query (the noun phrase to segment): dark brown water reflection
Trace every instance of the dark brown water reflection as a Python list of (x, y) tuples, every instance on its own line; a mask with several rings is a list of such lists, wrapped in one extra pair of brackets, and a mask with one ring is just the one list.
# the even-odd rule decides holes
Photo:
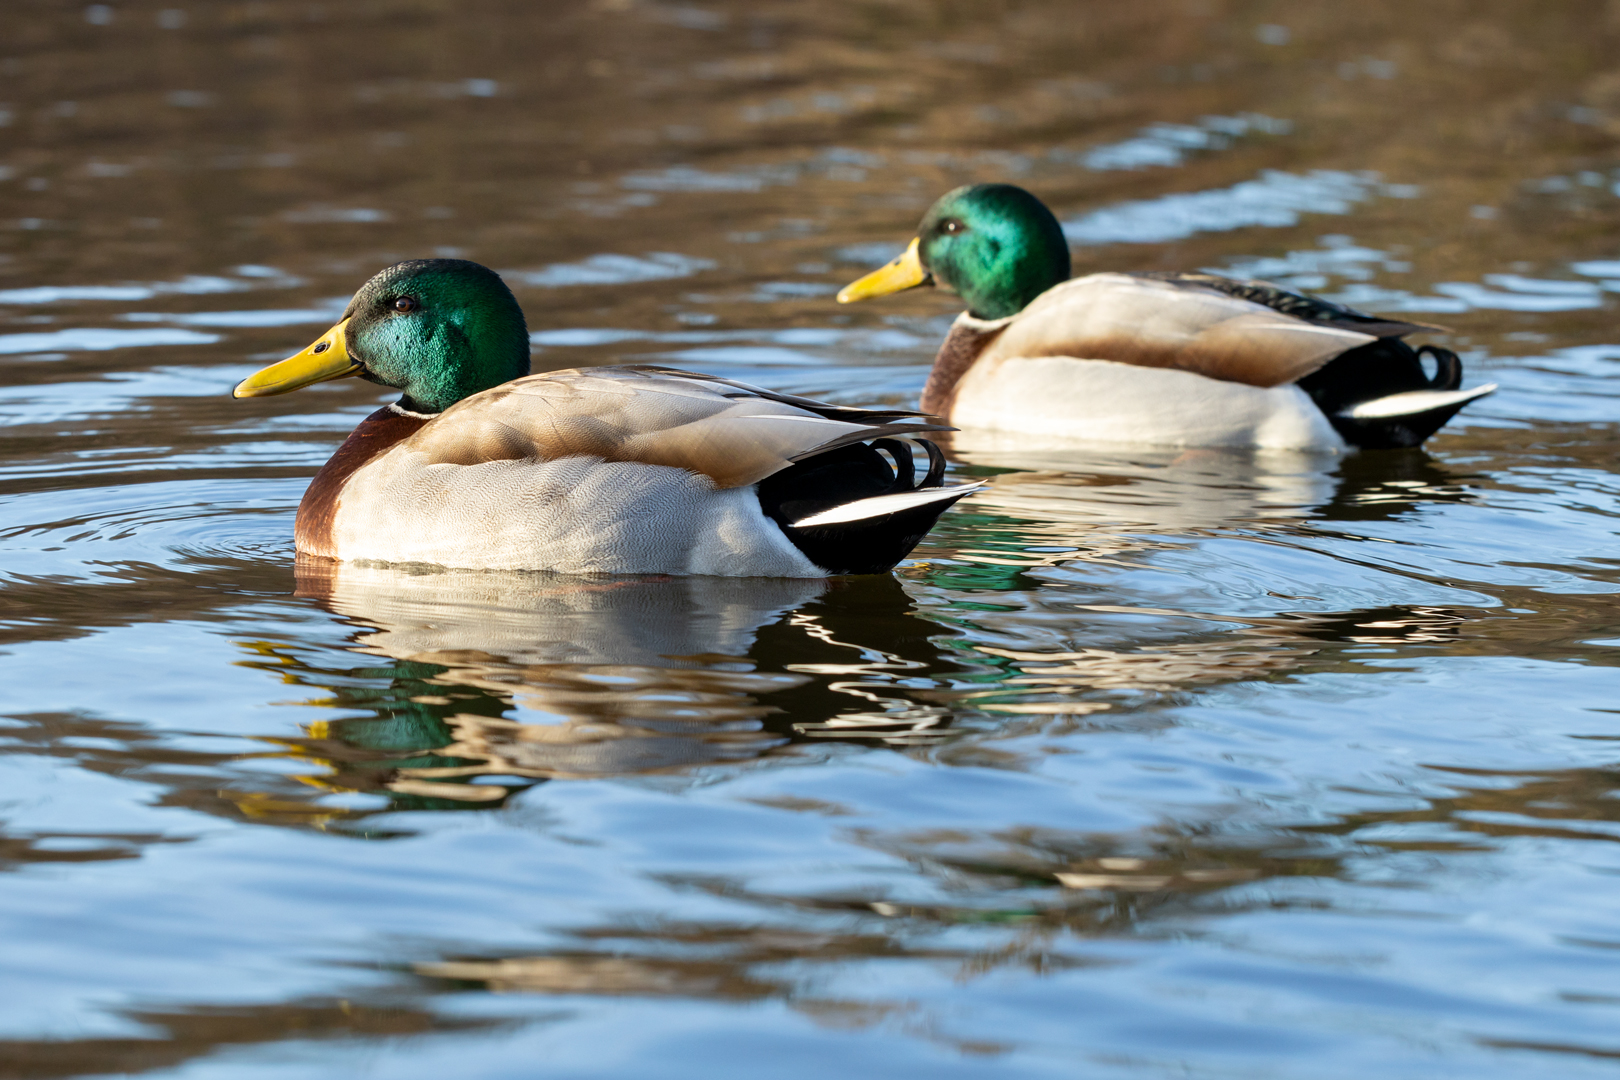
[[(1616, 1041), (1617, 701), (1620, 360), (1620, 5), (1609, 3), (824, 3), (164, 2), (15, 5), (0, 32), (0, 934), (0, 1076), (721, 1076), (1476, 1077), (1612, 1075)], [(290, 549), (292, 514), (307, 477), (379, 395), (352, 383), (249, 404), (225, 396), (245, 371), (306, 343), (371, 272), (401, 257), (459, 254), (500, 268), (529, 312), (537, 368), (651, 359), (857, 403), (913, 400), (953, 305), (923, 291), (859, 310), (831, 303), (836, 286), (893, 254), (938, 192), (972, 180), (1014, 180), (1042, 194), (1066, 222), (1079, 270), (1201, 267), (1260, 276), (1446, 325), (1473, 378), (1504, 384), (1422, 451), (1331, 457), (956, 445), (955, 471), (988, 479), (892, 578), (825, 582), (576, 579), (297, 567)]]

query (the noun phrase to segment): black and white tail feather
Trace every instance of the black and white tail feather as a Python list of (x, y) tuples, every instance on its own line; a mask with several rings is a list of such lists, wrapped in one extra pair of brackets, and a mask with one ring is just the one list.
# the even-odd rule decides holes
[[(1266, 282), (1184, 272), (1149, 272), (1139, 275), (1184, 286), (1208, 288), (1260, 304), (1307, 322), (1373, 335), (1377, 340), (1344, 353), (1298, 381), (1347, 443), (1367, 450), (1418, 446), (1470, 402), (1495, 392), (1496, 383), (1462, 390), (1462, 360), (1450, 350), (1429, 344), (1415, 348), (1401, 339), (1408, 334), (1445, 328), (1374, 316), (1322, 298), (1294, 292)], [(1434, 375), (1425, 372), (1425, 359), (1434, 362)]]
[[(984, 486), (982, 482), (944, 486), (945, 456), (933, 442), (909, 432), (904, 438), (887, 436), (815, 452), (758, 485), (761, 507), (805, 556), (832, 574), (884, 573), (905, 558), (952, 504)], [(913, 446), (926, 453), (927, 466), (918, 480)]]
[[(836, 405), (710, 375), (640, 365), (618, 370), (705, 384), (722, 396), (741, 401), (755, 397), (772, 401), (854, 428), (790, 457), (792, 464), (757, 483), (760, 508), (810, 561), (832, 574), (885, 573), (906, 557), (952, 504), (985, 486), (982, 481), (945, 486), (946, 457), (923, 433), (953, 430), (916, 409), (869, 409)], [(927, 463), (919, 479), (914, 447), (923, 451)]]

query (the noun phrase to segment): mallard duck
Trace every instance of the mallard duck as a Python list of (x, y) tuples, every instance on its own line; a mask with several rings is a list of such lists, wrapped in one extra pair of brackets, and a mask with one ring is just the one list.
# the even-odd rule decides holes
[[(299, 554), (333, 559), (428, 563), (460, 568), (800, 577), (885, 572), (905, 556), (950, 505), (979, 485), (942, 486), (944, 455), (918, 434), (943, 429), (914, 410), (869, 410), (835, 406), (708, 376), (655, 367), (591, 368), (529, 375), (529, 340), (522, 310), (498, 274), (473, 262), (437, 259), (401, 262), (378, 273), (357, 292), (338, 323), (302, 352), (257, 372), (235, 387), (236, 398), (279, 394), (331, 379), (354, 376), (402, 390), (404, 396), (367, 417), (313, 479), (299, 506), (294, 536)], [(917, 483), (910, 445), (924, 449), (929, 465)]]
[[(837, 300), (847, 303), (930, 283), (956, 292), (968, 303), (938, 352), (920, 406), (960, 428), (1010, 432), (1035, 441), (1084, 441), (1300, 449), (1389, 448), (1419, 445), (1468, 402), (1495, 391), (1494, 384), (1461, 390), (1462, 367), (1455, 353), (1429, 344), (1415, 350), (1400, 338), (1433, 327), (1382, 318), (1266, 283), (1199, 273), (1098, 273), (1070, 280), (1070, 252), (1058, 220), (1038, 198), (1011, 184), (979, 184), (951, 190), (929, 209), (904, 255), (842, 289)], [(1437, 365), (1432, 378), (1423, 369), (1426, 355)]]

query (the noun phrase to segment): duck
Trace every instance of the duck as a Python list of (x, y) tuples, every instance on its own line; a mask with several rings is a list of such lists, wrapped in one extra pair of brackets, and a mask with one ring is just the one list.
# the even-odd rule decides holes
[[(472, 570), (540, 570), (576, 574), (642, 574), (809, 578), (890, 571), (950, 507), (980, 484), (944, 485), (945, 456), (924, 434), (947, 429), (917, 410), (851, 408), (781, 393), (709, 375), (643, 364), (530, 373), (530, 343), (523, 312), (504, 281), (491, 269), (462, 259), (400, 261), (376, 274), (355, 293), (338, 322), (302, 351), (251, 375), (233, 388), (237, 399), (280, 394), (330, 380), (355, 376), (402, 392), (362, 421), (314, 476), (299, 505), (294, 530), (298, 558), (384, 564), (417, 563)], [(926, 456), (920, 479), (913, 448)]]
[(1379, 317), (1267, 282), (1188, 272), (1096, 273), (1072, 279), (1069, 246), (1057, 218), (1034, 194), (1012, 184), (986, 183), (955, 188), (933, 203), (903, 255), (843, 288), (836, 299), (845, 304), (930, 284), (954, 292), (967, 303), (937, 352), (919, 407), (962, 431), (988, 431), (1029, 443), (1131, 443), (1175, 446), (1334, 451), (1412, 447), (1422, 443), (1468, 403), (1495, 391), (1494, 383), (1462, 390), (1462, 364), (1454, 352), (1431, 344), (1414, 349), (1403, 337), (1442, 328)]

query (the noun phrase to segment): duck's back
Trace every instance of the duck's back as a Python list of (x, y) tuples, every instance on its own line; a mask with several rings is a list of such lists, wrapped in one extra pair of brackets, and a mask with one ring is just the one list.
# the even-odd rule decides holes
[(1077, 278), (1049, 289), (1011, 320), (986, 354), (987, 361), (1010, 356), (1067, 356), (1107, 360), (1136, 367), (1176, 369), (1218, 380), (1266, 388), (1294, 382), (1343, 352), (1374, 340), (1375, 335), (1328, 323), (1309, 322), (1247, 297), (1144, 275), (1105, 273)]

